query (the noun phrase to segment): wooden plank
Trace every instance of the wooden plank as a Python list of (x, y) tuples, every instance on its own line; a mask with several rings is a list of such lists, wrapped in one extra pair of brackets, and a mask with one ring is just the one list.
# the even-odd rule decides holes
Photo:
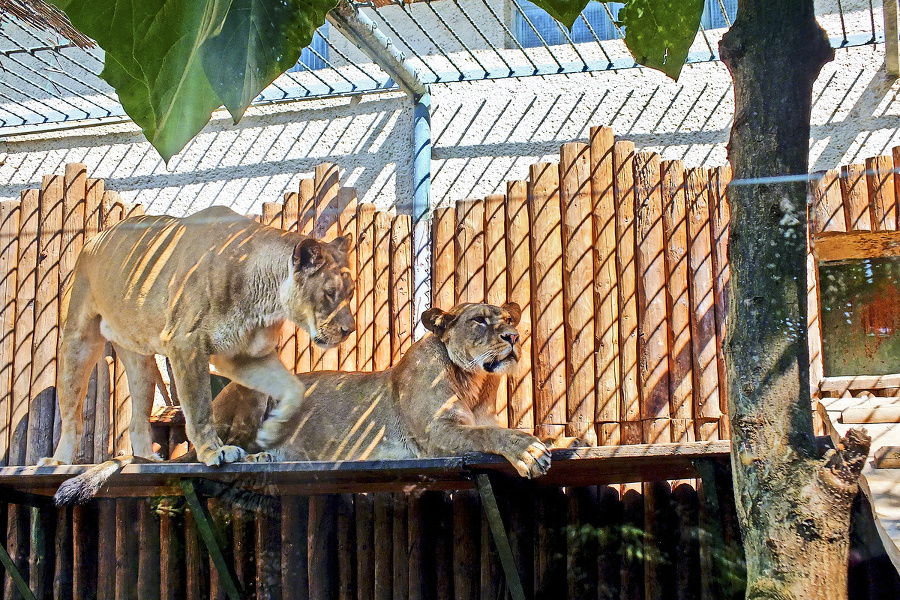
[(836, 169), (831, 170), (814, 173), (811, 177), (811, 188), (813, 199), (811, 210), (810, 229), (812, 233), (819, 233), (825, 231), (847, 231), (845, 212), (841, 196), (840, 181), (840, 172)]
[[(176, 504), (176, 500), (169, 498), (163, 498), (159, 505), (160, 519), (160, 554), (161, 558), (160, 571), (160, 592), (161, 600), (180, 600), (185, 597), (184, 590), (185, 575), (184, 570), (185, 557), (183, 515), (181, 507)], [(98, 598), (111, 598), (113, 595), (105, 595), (98, 593)], [(101, 553), (104, 551), (101, 537)], [(99, 502), (109, 502), (107, 499)]]
[(474, 490), (462, 490), (453, 494), (453, 587), (455, 600), (478, 600), (480, 589), (480, 523), (481, 519), (478, 495)]
[[(255, 528), (251, 511), (235, 507), (232, 511), (232, 538), (234, 573), (240, 590), (249, 597), (253, 596), (255, 589), (255, 567), (253, 559), (255, 547), (254, 538)], [(222, 582), (223, 588), (226, 582)]]
[[(315, 179), (301, 179), (298, 186), (298, 231), (303, 235), (312, 236), (314, 231), (316, 212)], [(296, 367), (298, 372), (308, 372), (312, 370), (314, 345), (307, 335), (298, 333), (297, 346), (297, 358)]]
[(570, 488), (566, 490), (568, 513), (567, 530), (574, 533), (567, 535), (567, 564), (569, 572), (568, 583), (568, 598), (593, 598), (604, 597), (599, 595), (599, 570), (598, 555), (600, 538), (606, 536), (607, 532), (598, 535), (589, 533), (602, 531), (599, 527), (599, 506), (596, 486)]
[[(282, 328), (279, 346), (279, 356), (283, 364), (291, 371), (296, 370), (297, 354), (297, 328), (295, 324), (286, 321)], [(283, 204), (271, 202), (262, 202), (261, 224), (280, 229), (285, 229), (285, 212), (289, 202), (292, 206), (296, 200), (296, 194), (287, 193)], [(293, 194), (293, 201), (290, 199)]]
[(890, 469), (900, 468), (900, 447), (896, 446), (880, 446), (873, 454), (875, 468)]
[(32, 366), (31, 401), (29, 409), (28, 448), (28, 464), (34, 464), (42, 457), (51, 456), (53, 437), (48, 434), (53, 428), (56, 399), (57, 354), (59, 331), (59, 269), (63, 216), (63, 176), (48, 175), (43, 177), (39, 209), (39, 251), (37, 267), (37, 286), (35, 298), (35, 317)]
[(353, 498), (353, 494), (346, 493), (340, 495), (338, 501), (337, 528), (337, 544), (339, 583), (338, 596), (340, 600), (356, 600), (356, 589), (355, 566), (356, 557), (355, 516)]
[(111, 344), (107, 342), (104, 347), (104, 351), (94, 370), (97, 374), (96, 381), (95, 425), (94, 446), (94, 462), (99, 463), (109, 459), (112, 455), (113, 430), (112, 426), (113, 410), (113, 384), (115, 375), (114, 368), (114, 355)]
[(872, 230), (869, 205), (867, 185), (864, 164), (842, 165), (840, 182), (847, 224), (847, 230)]
[(522, 351), (517, 373), (508, 377), (508, 426), (532, 432), (534, 425), (532, 355), (531, 257), (530, 240), (530, 223), (527, 184), (523, 181), (512, 181), (507, 183), (506, 220), (507, 292), (508, 301), (518, 303), (523, 313), (518, 327), (521, 337)]
[(53, 573), (52, 591), (54, 600), (73, 600), (73, 585), (74, 549), (72, 532), (72, 507), (61, 507), (55, 511), (56, 522), (54, 546), (55, 552), (55, 563)]
[(375, 321), (375, 227), (374, 223), (375, 213), (375, 205), (370, 203), (361, 203), (357, 213), (357, 219), (359, 231), (359, 242), (357, 250), (357, 281), (358, 309), (357, 316), (358, 338), (357, 366), (360, 371), (374, 371)]
[[(313, 232), (313, 236), (319, 239), (331, 241), (339, 235), (339, 219), (341, 212), (341, 208), (338, 204), (340, 199), (339, 192), (340, 187), (338, 166), (330, 163), (320, 163), (315, 169), (314, 189), (315, 207), (315, 222)], [(339, 362), (338, 351), (335, 347), (325, 350), (313, 345), (312, 349), (314, 370), (337, 370)]]
[(561, 212), (559, 198), (559, 170), (556, 164), (541, 163), (531, 165), (528, 189), (528, 200), (531, 207), (531, 214), (532, 310), (533, 315), (532, 334), (534, 385), (535, 433), (540, 437), (555, 438), (563, 434), (566, 422), (566, 352), (563, 320)]
[(412, 228), (410, 215), (397, 215), (392, 219), (390, 242), (390, 298), (391, 364), (396, 364), (412, 343), (413, 324), (412, 297)]
[[(138, 563), (137, 598), (141, 600), (160, 600), (161, 565), (160, 526), (158, 518), (155, 512), (155, 501), (147, 499), (139, 501), (138, 509), (139, 513), (138, 521), (139, 525), (138, 542)], [(129, 534), (135, 536), (133, 531)], [(78, 537), (74, 538), (80, 541)]]
[[(298, 325), (287, 320), (282, 328), (281, 345), (281, 358), (290, 371), (297, 371), (297, 362), (299, 351), (298, 346), (300, 338)], [(281, 228), (287, 231), (298, 231), (299, 215), (299, 195), (295, 192), (285, 192), (281, 212)]]
[[(72, 508), (72, 537), (75, 541), (73, 557), (73, 574), (72, 583), (74, 600), (86, 600), (97, 597), (98, 534), (99, 527), (97, 502)], [(149, 597), (153, 600), (159, 597), (159, 569), (157, 560), (157, 595)]]
[(671, 584), (674, 580), (675, 571), (673, 554), (675, 541), (672, 534), (677, 522), (671, 498), (671, 484), (665, 481), (654, 481), (643, 483), (645, 516), (644, 523), (644, 552), (645, 556), (644, 583), (646, 600), (660, 600), (671, 597)]
[(453, 549), (454, 545), (453, 524), (453, 508), (450, 494), (446, 492), (436, 492), (434, 497), (435, 535), (437, 542), (435, 549), (435, 573), (436, 596), (437, 600), (450, 600), (455, 597), (453, 582)]
[(434, 577), (435, 566), (432, 561), (426, 560), (426, 551), (432, 557), (434, 548), (439, 541), (434, 538), (427, 519), (430, 515), (430, 502), (433, 496), (429, 493), (418, 494), (414, 493), (408, 496), (407, 503), (407, 528), (408, 536), (407, 541), (408, 561), (408, 600), (424, 600), (435, 596), (434, 587), (430, 585)]
[(467, 302), (485, 302), (485, 255), (484, 232), (485, 209), (483, 201), (470, 199), (456, 202), (456, 213), (455, 254), (456, 259), (454, 279), (455, 283), (455, 304)]
[[(491, 195), (486, 197), (484, 204), (485, 208), (485, 282), (486, 286), (485, 297), (486, 302), (500, 307), (507, 302), (507, 264), (505, 195)], [(501, 382), (498, 388), (495, 403), (495, 415), (501, 426), (507, 427), (509, 423), (509, 404), (508, 399), (509, 387), (505, 382)]]
[(632, 423), (631, 427), (622, 426), (620, 442), (625, 444), (641, 442), (640, 426), (633, 425), (641, 420), (641, 404), (638, 363), (639, 358), (638, 333), (636, 242), (634, 167), (634, 144), (629, 141), (619, 141), (614, 144), (613, 153), (616, 240), (616, 266), (618, 287), (620, 368), (620, 392), (621, 398), (620, 421)]
[[(670, 378), (667, 347), (669, 322), (666, 309), (666, 272), (659, 155), (648, 153), (637, 153), (634, 160), (636, 196), (637, 232), (638, 313), (640, 317), (640, 352), (641, 414), (642, 420), (670, 418), (669, 382)], [(671, 441), (664, 428), (645, 428), (644, 443), (655, 443)], [(650, 431), (661, 435), (658, 439), (646, 437)]]
[(433, 243), (432, 294), (433, 298), (432, 305), (445, 310), (452, 308), (455, 303), (455, 280), (454, 276), (456, 260), (455, 248), (456, 214), (454, 207), (446, 207), (433, 210)]
[(896, 231), (854, 231), (852, 232), (826, 232), (813, 236), (812, 245), (812, 250), (815, 257), (819, 262), (826, 262), (844, 260), (857, 260), (900, 256), (900, 232)]
[[(691, 341), (693, 364), (693, 394), (694, 416), (698, 421), (695, 433), (698, 439), (718, 439), (718, 420), (722, 415), (720, 408), (718, 370), (716, 362), (716, 325), (709, 188), (709, 182), (704, 169), (688, 169), (687, 186), (689, 253), (691, 292), (690, 296), (691, 310)], [(700, 428), (700, 423), (708, 420), (716, 426)]]
[(0, 467), (9, 464), (9, 451), (11, 439), (10, 419), (15, 397), (13, 392), (14, 388), (14, 372), (17, 276), (18, 242), (20, 201), (5, 201), (0, 203)]
[(374, 515), (373, 494), (355, 494), (355, 502), (356, 564), (358, 600), (372, 600), (374, 596), (375, 577)]
[[(139, 523), (138, 500), (126, 499), (116, 499), (116, 519), (115, 552), (117, 559), (115, 563), (115, 600), (139, 600), (137, 595), (139, 574), (139, 562), (133, 558), (139, 557), (139, 535), (134, 526)], [(127, 557), (132, 557), (129, 561)]]
[(846, 408), (841, 413), (841, 422), (846, 424), (849, 423), (855, 424), (870, 423), (900, 423), (900, 406), (892, 405), (876, 405), (872, 406), (859, 406)]
[(305, 600), (309, 599), (308, 564), (308, 498), (294, 495), (284, 495), (282, 499), (281, 530), (281, 572), (283, 597), (287, 599)]
[(595, 378), (595, 339), (593, 283), (594, 270), (590, 148), (588, 144), (573, 142), (560, 147), (559, 186), (561, 213), (563, 302), (566, 355), (566, 435), (577, 437), (596, 445), (594, 421), (596, 411)]
[(390, 276), (390, 256), (391, 218), (390, 214), (384, 211), (376, 211), (374, 221), (375, 242), (374, 247), (374, 315), (373, 319), (374, 329), (373, 364), (375, 371), (384, 370), (391, 365), (391, 343)]
[(691, 313), (689, 279), (690, 264), (684, 165), (680, 160), (661, 162), (662, 177), (663, 223), (667, 272), (666, 285), (667, 310), (669, 317), (669, 388), (671, 418), (685, 421), (687, 426), (672, 430), (672, 441), (694, 441), (693, 364), (691, 341)]
[(337, 558), (337, 514), (336, 495), (314, 495), (309, 497), (309, 511), (308, 548), (309, 556), (315, 559), (309, 561), (309, 576), (310, 598), (326, 600), (333, 600), (338, 598), (338, 584), (339, 578)]
[(596, 527), (607, 535), (599, 535), (597, 546), (598, 588), (602, 590), (610, 590), (606, 598), (619, 598), (620, 576), (622, 557), (628, 554), (621, 551), (621, 544), (623, 529), (623, 511), (617, 486), (598, 486), (597, 492), (598, 504)]
[[(96, 429), (96, 420), (99, 415), (98, 406), (98, 394), (104, 393), (100, 404), (105, 404), (108, 412), (109, 400), (108, 390), (101, 386), (99, 378), (101, 369), (106, 367), (105, 357), (101, 359), (95, 367), (90, 378), (83, 409), (83, 413), (85, 417), (84, 427), (81, 441), (75, 455), (75, 462), (79, 464), (95, 462)], [(102, 200), (105, 189), (103, 179), (86, 179), (84, 237), (85, 243), (96, 235), (100, 229), (102, 213)], [(101, 462), (99, 455), (96, 462)], [(108, 387), (108, 372), (106, 384)], [(106, 416), (108, 422), (108, 413)]]
[(593, 247), (593, 277), (595, 320), (596, 420), (598, 442), (605, 445), (615, 445), (621, 442), (618, 424), (621, 417), (622, 404), (620, 393), (619, 305), (618, 301), (619, 285), (616, 264), (616, 213), (613, 159), (614, 137), (612, 129), (604, 126), (591, 128), (590, 136), (591, 152), (591, 195), (594, 242)]
[(567, 561), (559, 558), (566, 555), (567, 502), (562, 488), (542, 487), (536, 489), (534, 494), (535, 510), (534, 599), (546, 599), (557, 598), (565, 594), (566, 589)]
[(407, 600), (409, 595), (409, 581), (410, 577), (409, 568), (408, 527), (407, 514), (408, 506), (406, 492), (397, 492), (392, 495), (393, 521), (391, 546), (393, 554), (391, 563), (392, 567), (392, 600)]
[[(710, 203), (711, 221), (713, 276), (717, 342), (716, 349), (720, 391), (719, 392), (720, 404), (723, 414), (727, 411), (727, 379), (724, 355), (724, 340), (726, 332), (727, 310), (728, 303), (727, 292), (729, 286), (730, 274), (727, 251), (730, 222), (730, 211), (726, 196), (726, 189), (731, 179), (731, 169), (727, 166), (708, 171), (710, 185)], [(729, 431), (720, 427), (718, 432), (720, 439), (729, 439)], [(729, 423), (724, 416), (720, 423)]]
[(393, 572), (392, 560), (393, 556), (391, 545), (387, 542), (392, 539), (393, 520), (391, 495), (387, 493), (375, 493), (373, 499), (373, 537), (375, 541), (373, 553), (374, 571), (374, 590), (373, 599), (378, 600), (390, 600), (393, 592), (393, 586), (392, 582)]
[(856, 376), (826, 377), (822, 380), (820, 389), (824, 392), (832, 392), (839, 396), (850, 390), (872, 390), (877, 389), (900, 388), (900, 374), (890, 374), (888, 375)]
[(281, 600), (283, 591), (282, 584), (281, 545), (281, 518), (277, 515), (262, 511), (257, 511), (255, 521), (255, 555), (256, 577), (255, 584), (257, 600)]
[(869, 198), (871, 219), (877, 231), (897, 230), (897, 204), (892, 157), (882, 155), (866, 159), (866, 173), (867, 189)]
[[(341, 188), (340, 193), (343, 210), (339, 219), (341, 234), (350, 236), (352, 241), (351, 247), (348, 253), (348, 268), (355, 281), (357, 272), (357, 253), (358, 235), (357, 208), (358, 202), (356, 188)], [(355, 371), (357, 367), (357, 350), (360, 325), (357, 320), (357, 329), (350, 333), (347, 338), (339, 347), (339, 369), (346, 371)], [(356, 281), (357, 291), (349, 301), (349, 307), (354, 317), (358, 318), (359, 285)]]
[[(204, 542), (198, 520), (198, 516), (193, 510), (185, 513), (184, 522), (184, 540), (185, 596), (186, 600), (206, 600), (209, 596), (210, 568), (211, 557)], [(243, 575), (253, 583), (253, 575), (252, 571)], [(249, 590), (253, 593), (254, 587), (244, 588)], [(252, 561), (252, 549), (250, 555)]]
[[(97, 598), (111, 599), (115, 598), (116, 568), (116, 499), (100, 499), (97, 501), (99, 506), (98, 519), (99, 526), (97, 568), (98, 575), (97, 590)], [(164, 600), (170, 600), (173, 596), (164, 596)], [(167, 574), (163, 571), (163, 578)], [(163, 585), (167, 581), (163, 579)]]

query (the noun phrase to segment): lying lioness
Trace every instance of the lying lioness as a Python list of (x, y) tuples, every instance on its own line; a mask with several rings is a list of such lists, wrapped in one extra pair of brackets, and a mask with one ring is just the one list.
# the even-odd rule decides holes
[[(516, 368), (521, 351), (516, 325), (521, 315), (519, 306), (511, 302), (501, 307), (484, 304), (461, 304), (447, 313), (433, 307), (423, 314), (423, 324), (431, 333), (412, 345), (396, 366), (381, 372), (346, 372), (324, 371), (296, 375), (306, 388), (306, 399), (294, 412), (277, 415), (270, 413), (274, 402), (270, 397), (232, 382), (213, 401), (213, 417), (221, 439), (261, 453), (252, 456), (251, 460), (274, 460), (274, 456), (288, 460), (319, 460), (400, 459), (454, 455), (474, 450), (503, 455), (523, 477), (536, 477), (546, 472), (550, 465), (550, 452), (538, 438), (524, 432), (499, 427), (495, 415), (495, 395), (503, 373), (511, 373)], [(56, 494), (57, 504), (88, 501), (105, 481), (131, 460), (128, 456), (96, 466), (65, 482)]]
[[(296, 233), (263, 226), (224, 207), (212, 207), (182, 219), (165, 216), (144, 216), (126, 219), (88, 241), (77, 260), (70, 285), (63, 299), (58, 393), (63, 429), (53, 458), (43, 458), (40, 464), (70, 463), (83, 431), (82, 407), (91, 370), (101, 355), (105, 340), (111, 341), (125, 366), (133, 409), (129, 431), (134, 455), (152, 456), (149, 420), (157, 371), (154, 354), (169, 356), (184, 412), (187, 434), (202, 462), (213, 466), (241, 459), (246, 452), (238, 445), (223, 445), (212, 423), (209, 365), (228, 378), (276, 398), (292, 411), (303, 397), (304, 386), (281, 362), (275, 350), (284, 320), (289, 320), (304, 328), (318, 345), (328, 348), (339, 343), (356, 327), (347, 304), (355, 289), (346, 264), (351, 238), (341, 237), (328, 244)], [(277, 405), (271, 416), (282, 418)]]

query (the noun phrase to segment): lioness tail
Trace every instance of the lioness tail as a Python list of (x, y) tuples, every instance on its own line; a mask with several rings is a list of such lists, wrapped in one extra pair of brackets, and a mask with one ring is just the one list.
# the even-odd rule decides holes
[(115, 458), (93, 466), (82, 473), (62, 483), (54, 497), (55, 504), (59, 506), (84, 504), (91, 500), (97, 493), (102, 485), (111, 477), (122, 470), (126, 466), (139, 459), (128, 455)]

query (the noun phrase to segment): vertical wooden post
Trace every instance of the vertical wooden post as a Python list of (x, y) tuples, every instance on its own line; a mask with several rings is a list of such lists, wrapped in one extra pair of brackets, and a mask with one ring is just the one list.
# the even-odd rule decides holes
[(731, 168), (725, 165), (710, 172), (710, 210), (712, 217), (712, 247), (714, 295), (716, 315), (717, 349), (717, 362), (720, 390), (719, 394), (721, 410), (724, 415), (720, 422), (719, 431), (720, 439), (729, 439), (729, 422), (727, 416), (727, 380), (724, 357), (724, 341), (727, 318), (727, 292), (730, 276), (727, 254), (730, 217), (730, 211), (726, 197), (726, 189), (731, 180)]
[[(99, 523), (97, 568), (98, 572), (97, 598), (115, 599), (116, 577), (116, 499), (98, 499), (99, 508), (98, 523)], [(165, 583), (170, 580), (165, 579), (168, 574), (167, 570), (163, 570), (163, 590), (166, 590)], [(163, 595), (163, 600), (174, 600), (173, 595)], [(171, 560), (180, 562), (177, 556), (172, 556)], [(168, 539), (168, 536), (161, 539)], [(164, 556), (169, 556), (167, 552)]]
[(867, 187), (864, 165), (854, 164), (841, 166), (841, 188), (844, 201), (845, 211), (848, 224), (848, 230), (872, 230)]
[(72, 533), (72, 507), (60, 507), (55, 511), (56, 523), (54, 546), (55, 546), (55, 563), (53, 573), (52, 591), (54, 600), (71, 600), (73, 596), (73, 582), (74, 550)]
[(567, 409), (566, 434), (581, 438), (592, 444), (597, 444), (594, 424), (596, 408), (595, 381), (595, 337), (593, 283), (594, 268), (590, 146), (582, 143), (568, 143), (561, 146), (559, 163), (562, 247), (563, 302), (566, 355), (566, 395)]
[(531, 165), (528, 191), (531, 223), (532, 295), (533, 328), (532, 337), (534, 381), (535, 433), (540, 437), (555, 438), (563, 434), (566, 421), (566, 403), (565, 375), (566, 353), (563, 319), (561, 219), (559, 197), (559, 170), (556, 164), (541, 163)]
[(116, 519), (115, 548), (116, 561), (115, 566), (115, 600), (138, 600), (137, 592), (138, 586), (138, 560), (134, 560), (139, 556), (139, 536), (134, 526), (139, 522), (138, 506), (136, 500), (129, 498), (119, 498), (114, 501), (116, 506), (115, 515)]
[(643, 442), (648, 443), (670, 442), (669, 370), (667, 352), (667, 331), (669, 327), (666, 309), (666, 276), (659, 154), (637, 153), (634, 161), (635, 181), (636, 185), (638, 298), (640, 321), (640, 374), (642, 397)]
[(281, 546), (281, 520), (279, 516), (267, 514), (263, 511), (258, 511), (255, 518), (256, 530), (255, 542), (256, 586), (256, 600), (281, 600), (283, 591), (282, 584)]
[(591, 197), (593, 224), (593, 275), (595, 322), (596, 414), (598, 444), (603, 445), (616, 445), (621, 443), (621, 430), (619, 422), (621, 418), (619, 331), (618, 276), (616, 266), (616, 220), (613, 160), (614, 137), (611, 127), (593, 127), (590, 132), (591, 156)]
[[(137, 501), (139, 505), (139, 537), (137, 595), (138, 600), (160, 600), (160, 595), (161, 566), (160, 531), (160, 525), (154, 510), (154, 499), (141, 499)], [(83, 539), (75, 536), (76, 543), (80, 544)], [(135, 532), (131, 531), (130, 536), (136, 536)]]
[(405, 492), (396, 492), (392, 494), (393, 521), (391, 546), (393, 551), (392, 562), (392, 600), (407, 600), (409, 595), (409, 585), (410, 577), (409, 568), (408, 527), (407, 514), (408, 504)]
[(345, 493), (338, 496), (337, 533), (337, 541), (339, 584), (338, 596), (340, 600), (356, 600), (356, 553), (355, 516), (353, 500), (353, 494)]
[(309, 512), (308, 549), (311, 560), (309, 560), (309, 576), (310, 598), (326, 600), (336, 600), (338, 596), (338, 583), (339, 579), (337, 557), (337, 535), (336, 531), (337, 515), (335, 499), (335, 495), (314, 495), (309, 497)]
[(688, 169), (687, 183), (688, 227), (691, 285), (691, 342), (693, 357), (695, 434), (699, 441), (718, 439), (718, 424), (722, 414), (720, 407), (718, 372), (716, 361), (716, 321), (714, 295), (711, 224), (708, 179), (704, 169)]
[(446, 310), (452, 308), (455, 302), (455, 281), (454, 277), (456, 260), (455, 249), (456, 217), (454, 208), (444, 208), (433, 210), (433, 288), (433, 306)]
[(375, 209), (374, 204), (368, 203), (359, 204), (357, 218), (359, 237), (359, 243), (357, 249), (357, 266), (358, 270), (357, 281), (358, 297), (357, 311), (358, 343), (357, 366), (360, 371), (374, 371), (375, 325), (374, 321), (375, 315)]
[(390, 242), (390, 275), (391, 335), (391, 364), (395, 364), (411, 345), (413, 329), (412, 292), (412, 238), (411, 217), (407, 215), (398, 215), (393, 218)]
[(471, 199), (458, 201), (456, 207), (455, 258), (455, 303), (472, 302), (485, 302), (485, 294), (484, 209), (484, 201)]
[[(315, 224), (313, 235), (319, 239), (332, 240), (339, 235), (339, 219), (341, 212), (339, 205), (339, 171), (336, 165), (329, 163), (320, 163), (315, 170), (315, 199), (316, 209)], [(318, 370), (337, 370), (339, 361), (338, 351), (335, 347), (324, 351), (314, 346), (313, 352), (314, 368)]]
[(393, 592), (393, 586), (392, 582), (393, 572), (392, 562), (393, 558), (391, 546), (387, 541), (393, 539), (392, 531), (393, 521), (391, 495), (385, 491), (373, 494), (373, 513), (374, 517), (373, 536), (374, 544), (373, 548), (374, 570), (374, 600), (390, 600)]
[(357, 329), (349, 334), (347, 338), (338, 348), (339, 356), (339, 362), (338, 369), (346, 371), (357, 371), (358, 335), (362, 326), (358, 321), (358, 302), (360, 297), (359, 284), (356, 279), (358, 265), (357, 254), (358, 250), (357, 191), (353, 188), (340, 188), (340, 199), (343, 209), (339, 219), (341, 235), (349, 235), (352, 241), (350, 250), (348, 252), (348, 268), (358, 288), (349, 302), (350, 309), (357, 322)]
[(455, 594), (455, 600), (475, 600), (479, 599), (480, 583), (480, 524), (481, 520), (480, 509), (477, 492), (473, 490), (460, 490), (453, 493), (453, 586)]
[[(86, 600), (97, 597), (98, 539), (99, 530), (98, 503), (91, 503), (86, 505), (73, 507), (72, 532), (72, 537), (75, 541), (73, 556), (73, 576), (72, 583), (74, 600)], [(157, 561), (157, 577), (156, 586), (159, 590), (159, 574)], [(157, 592), (157, 596), (150, 599), (154, 600), (159, 597)]]
[(522, 352), (517, 373), (508, 377), (509, 427), (533, 431), (534, 423), (532, 356), (532, 330), (531, 279), (530, 223), (527, 184), (523, 181), (511, 181), (507, 185), (506, 220), (507, 287), (507, 297), (510, 302), (516, 302), (522, 308), (522, 316), (518, 329), (521, 335)]
[(897, 230), (897, 203), (892, 158), (883, 155), (865, 159), (867, 188), (870, 205), (870, 214), (875, 231)]
[(642, 442), (641, 415), (641, 391), (639, 385), (638, 359), (639, 355), (638, 332), (636, 245), (634, 165), (634, 144), (628, 140), (614, 143), (613, 154), (616, 240), (616, 264), (618, 287), (620, 367), (621, 421), (621, 444), (636, 444)]
[[(288, 321), (283, 328), (282, 339), (282, 357), (290, 371), (297, 371), (297, 360), (299, 353), (300, 336), (298, 326)], [(282, 228), (288, 231), (298, 232), (299, 214), (299, 195), (295, 192), (286, 192), (284, 196), (284, 201), (282, 211)]]
[(7, 466), (9, 459), (9, 452), (12, 439), (11, 412), (16, 401), (13, 393), (14, 375), (16, 298), (17, 284), (18, 235), (19, 229), (20, 202), (6, 201), (0, 203), (0, 466)]
[[(108, 412), (109, 400), (108, 391), (100, 388), (100, 369), (106, 366), (105, 358), (101, 358), (93, 370), (85, 400), (84, 409), (85, 420), (82, 438), (75, 460), (78, 463), (95, 463), (96, 421), (98, 414), (98, 393), (107, 392), (100, 404), (105, 403)], [(85, 243), (99, 233), (101, 222), (102, 200), (104, 192), (104, 182), (100, 179), (86, 179), (84, 234)], [(108, 386), (108, 372), (105, 376)], [(108, 413), (106, 419), (108, 423)]]
[[(313, 236), (316, 217), (316, 207), (315, 184), (314, 179), (301, 179), (298, 186), (298, 230), (301, 235)], [(298, 333), (297, 344), (297, 356), (296, 363), (298, 372), (311, 372), (313, 364), (313, 344), (307, 335)]]
[[(496, 306), (500, 306), (507, 302), (507, 266), (505, 196), (501, 195), (490, 195), (485, 200), (485, 278), (486, 286), (485, 301)], [(503, 381), (498, 387), (495, 405), (495, 414), (501, 426), (505, 427), (509, 426), (508, 395), (508, 386)]]
[(810, 223), (810, 228), (814, 234), (825, 231), (838, 231), (843, 232), (847, 231), (846, 218), (840, 187), (840, 172), (836, 169), (816, 173), (811, 176), (811, 185), (813, 197), (813, 204), (811, 208)]
[(390, 256), (391, 216), (383, 211), (376, 211), (374, 222), (375, 241), (374, 252), (374, 268), (375, 272), (374, 283), (374, 344), (373, 357), (374, 371), (383, 370), (389, 367), (391, 363), (391, 342), (390, 277)]
[(28, 448), (28, 464), (34, 464), (41, 458), (52, 454), (52, 436), (47, 434), (53, 430), (56, 395), (59, 299), (59, 262), (61, 246), (63, 214), (63, 177), (55, 175), (43, 176), (39, 207), (39, 252), (37, 264), (37, 284), (35, 300), (35, 322), (34, 326), (31, 405), (29, 409)]
[(373, 600), (375, 584), (374, 531), (374, 510), (372, 494), (355, 494), (355, 528), (357, 548), (356, 559), (357, 586), (358, 600)]
[(687, 213), (684, 166), (682, 161), (662, 161), (663, 224), (667, 273), (666, 286), (667, 309), (669, 316), (669, 348), (668, 352), (670, 408), (672, 417), (672, 441), (679, 442), (695, 441), (694, 426), (691, 334), (690, 324), (689, 255)]
[(309, 599), (308, 564), (308, 498), (294, 495), (287, 495), (282, 497), (281, 532), (281, 572), (283, 597), (287, 600), (305, 600)]

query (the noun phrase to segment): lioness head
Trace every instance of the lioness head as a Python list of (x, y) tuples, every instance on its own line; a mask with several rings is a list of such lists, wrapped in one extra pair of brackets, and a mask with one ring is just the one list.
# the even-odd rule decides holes
[(452, 362), (464, 370), (469, 372), (514, 373), (521, 353), (520, 335), (516, 328), (521, 318), (521, 309), (517, 303), (508, 303), (500, 307), (481, 303), (458, 305), (446, 313), (435, 307), (423, 312), (422, 321), (424, 326), (442, 341)]
[(355, 285), (348, 268), (347, 253), (351, 246), (351, 236), (341, 236), (330, 242), (324, 242), (311, 238), (304, 239), (295, 246), (292, 258), (293, 271), (292, 284), (282, 290), (282, 300), (292, 321), (307, 331), (314, 342), (320, 347), (327, 348), (335, 346), (345, 339), (356, 327), (348, 302), (353, 296)]

